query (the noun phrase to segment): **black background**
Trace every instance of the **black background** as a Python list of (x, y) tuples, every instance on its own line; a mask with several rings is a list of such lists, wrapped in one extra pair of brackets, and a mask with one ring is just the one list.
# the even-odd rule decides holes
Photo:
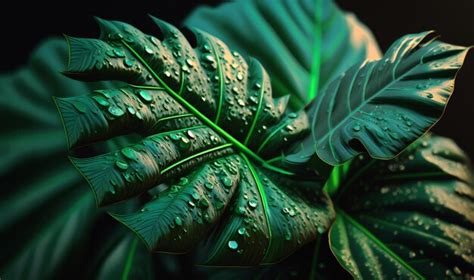
[[(94, 15), (109, 19), (115, 19), (128, 22), (148, 32), (153, 32), (153, 25), (146, 15), (151, 14), (178, 26), (194, 7), (201, 4), (215, 5), (222, 1), (194, 1), (162, 0), (148, 1), (138, 0), (123, 2), (101, 1), (88, 1), (64, 1), (56, 3), (41, 2), (29, 3), (22, 1), (2, 1), (0, 12), (1, 41), (0, 46), (0, 71), (4, 72), (14, 70), (27, 62), (29, 54), (40, 41), (50, 36), (59, 36), (64, 33), (75, 36), (93, 37), (98, 35), (98, 29), (92, 17)], [(383, 51), (397, 38), (407, 33), (414, 33), (426, 30), (436, 30), (444, 41), (455, 44), (474, 45), (474, 0), (396, 0), (392, 1), (356, 0), (336, 0), (343, 9), (354, 12), (373, 31)], [(433, 129), (437, 133), (451, 137), (474, 158), (474, 50), (468, 57), (457, 79), (455, 92), (443, 118)]]

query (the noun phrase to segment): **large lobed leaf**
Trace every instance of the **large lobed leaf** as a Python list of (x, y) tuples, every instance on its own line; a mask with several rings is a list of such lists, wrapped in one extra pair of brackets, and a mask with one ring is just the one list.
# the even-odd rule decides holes
[(441, 117), (454, 88), (454, 79), (466, 56), (468, 48), (448, 44), (429, 38), (430, 32), (404, 36), (394, 43), (379, 61), (367, 61), (353, 66), (328, 85), (307, 108), (311, 121), (312, 133), (297, 147), (298, 151), (288, 156), (287, 161), (293, 164), (302, 164), (317, 156), (325, 162), (334, 165), (343, 163), (363, 152), (368, 152), (373, 158), (384, 159), (392, 158), (432, 127)]
[(377, 44), (370, 31), (352, 14), (342, 12), (332, 0), (284, 0), (280, 1), (266, 0), (246, 0), (221, 4), (218, 8), (202, 7), (195, 10), (184, 23), (202, 29), (219, 38), (240, 52), (256, 57), (270, 73), (273, 91), (275, 96), (283, 96), (291, 93), (290, 106), (294, 109), (298, 109), (304, 106), (317, 94), (318, 90), (323, 88), (331, 81), (355, 63), (360, 61), (378, 59), (381, 55)]
[(334, 199), (337, 209), (337, 217), (329, 232), (331, 250), (343, 267), (358, 279), (389, 279), (393, 278), (412, 279), (424, 278), (429, 279), (470, 278), (474, 269), (474, 256), (472, 250), (474, 246), (474, 184), (468, 158), (450, 139), (434, 136), (426, 136), (394, 160), (380, 161), (364, 157), (353, 161)]
[(74, 164), (89, 183), (100, 206), (126, 200), (153, 189), (154, 196), (135, 214), (113, 216), (132, 229), (151, 250), (179, 253), (187, 252), (207, 238), (203, 245), (209, 253), (201, 262), (216, 265), (250, 265), (275, 262), (285, 257), (326, 230), (334, 217), (332, 205), (316, 181), (296, 176), (279, 166), (279, 155), (284, 148), (307, 132), (308, 124), (305, 112), (291, 113), (285, 111), (287, 98), (273, 99), (269, 78), (262, 66), (254, 59), (245, 60), (236, 52), (230, 51), (225, 44), (205, 32), (194, 30), (188, 41), (180, 31), (167, 23), (154, 19), (159, 29), (158, 37), (147, 35), (127, 24), (114, 21), (99, 20), (102, 32), (100, 40), (92, 39), (68, 38), (70, 49), (70, 62), (66, 75), (85, 80), (117, 79), (129, 83), (124, 87), (98, 90), (91, 95), (71, 98), (60, 98), (56, 101), (62, 117), (70, 147), (76, 148), (121, 135), (138, 133), (144, 137), (141, 141), (116, 151), (85, 158), (71, 158)]

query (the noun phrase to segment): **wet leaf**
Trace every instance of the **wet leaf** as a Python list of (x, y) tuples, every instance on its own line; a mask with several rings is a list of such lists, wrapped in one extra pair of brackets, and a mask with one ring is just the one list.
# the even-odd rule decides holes
[(68, 37), (71, 59), (65, 75), (83, 80), (119, 80), (129, 84), (123, 87), (98, 89), (90, 95), (55, 99), (66, 129), (69, 146), (72, 150), (118, 136), (137, 133), (143, 137), (140, 141), (111, 152), (88, 157), (71, 157), (72, 161), (91, 186), (99, 206), (128, 200), (146, 192), (164, 183), (166, 189), (158, 191), (137, 213), (125, 215), (112, 214), (139, 236), (151, 250), (179, 253), (187, 252), (200, 244), (209, 254), (203, 257), (202, 263), (216, 265), (252, 265), (279, 261), (327, 229), (333, 217), (332, 206), (317, 180), (294, 175), (294, 171), (280, 166), (280, 154), (286, 147), (307, 133), (308, 124), (305, 112), (293, 113), (285, 111), (288, 98), (273, 99), (269, 77), (261, 65), (254, 59), (245, 59), (216, 38), (196, 29), (186, 39), (179, 29), (153, 18), (160, 31), (157, 37), (145, 34), (130, 25), (115, 21), (98, 20), (102, 31), (100, 39), (85, 39)]
[(468, 48), (447, 44), (429, 37), (431, 31), (404, 36), (394, 43), (380, 60), (363, 62), (352, 67), (328, 85), (307, 109), (313, 132), (297, 147), (297, 151), (287, 157), (287, 161), (298, 165), (306, 162), (316, 155), (325, 162), (334, 165), (343, 163), (363, 152), (367, 152), (373, 157), (379, 159), (388, 159), (394, 157), (428, 130), (440, 119), (454, 88), (454, 79), (466, 56)]
[(393, 278), (414, 279), (418, 278), (435, 279), (457, 278), (470, 279), (474, 266), (474, 257), (472, 251), (474, 247), (474, 209), (473, 205), (474, 191), (471, 169), (467, 157), (450, 139), (434, 136), (426, 136), (395, 159), (388, 161), (378, 161), (367, 158), (354, 160), (334, 199), (337, 209), (337, 217), (329, 232), (331, 249), (341, 265), (356, 278), (384, 279)]
[(370, 31), (352, 14), (341, 11), (333, 1), (327, 0), (292, 0), (276, 1), (267, 0), (263, 1), (245, 1), (224, 3), (216, 8), (202, 7), (195, 10), (185, 22), (189, 25), (202, 29), (219, 38), (242, 53), (256, 57), (269, 72), (271, 79), (274, 96), (283, 96), (291, 93), (290, 108), (299, 109), (305, 105), (329, 82), (355, 63), (368, 59), (378, 59), (381, 55), (377, 44)]

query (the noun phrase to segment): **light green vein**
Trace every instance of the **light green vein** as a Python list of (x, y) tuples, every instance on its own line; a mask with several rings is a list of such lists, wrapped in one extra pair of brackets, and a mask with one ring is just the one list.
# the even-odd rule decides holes
[(311, 73), (310, 80), (310, 86), (308, 94), (308, 102), (315, 98), (317, 94), (319, 85), (320, 73), (321, 55), (321, 51), (322, 41), (321, 43), (322, 35), (321, 25), (322, 13), (322, 9), (321, 0), (315, 0), (315, 14), (314, 27), (313, 52), (313, 57)]
[(193, 114), (185, 113), (186, 114), (174, 115), (161, 118), (155, 122), (155, 123), (151, 128), (151, 130), (155, 129), (155, 128), (160, 122), (169, 121), (169, 120), (185, 118), (191, 117), (195, 116)]
[(185, 99), (177, 93), (165, 83), (147, 62), (137, 53), (134, 48), (122, 39), (122, 44), (133, 54), (152, 75), (165, 89), (168, 93), (184, 107), (202, 121), (206, 125), (215, 131), (228, 141), (235, 145), (236, 149), (237, 148), (255, 161), (263, 167), (276, 172), (286, 175), (293, 175), (294, 173), (288, 171), (275, 166), (273, 166), (265, 162), (265, 160), (260, 157), (251, 150), (236, 139), (226, 131), (219, 126), (204, 115)]
[(163, 169), (159, 174), (163, 174), (191, 160), (207, 154), (228, 148), (232, 146), (232, 144), (230, 143), (226, 143), (228, 144), (225, 144), (208, 149), (197, 153), (178, 161), (171, 165)]
[(409, 271), (415, 276), (420, 279), (426, 279), (422, 275), (406, 262), (399, 256), (389, 248), (379, 239), (375, 236), (366, 228), (355, 220), (342, 210), (340, 208), (336, 208), (336, 213), (345, 219), (364, 234), (382, 250), (386, 253), (401, 265)]
[(257, 186), (258, 191), (261, 199), (264, 213), (268, 230), (269, 237), (269, 241), (267, 249), (263, 258), (263, 260), (265, 260), (269, 251), (269, 248), (271, 248), (272, 242), (272, 233), (270, 223), (270, 215), (267, 197), (262, 184), (259, 176), (252, 164), (245, 155), (246, 154), (241, 153), (241, 155), (248, 167), (250, 171)]
[(260, 116), (263, 100), (264, 90), (264, 86), (261, 86), (259, 94), (259, 100), (257, 109), (254, 115), (252, 123), (248, 133), (243, 144), (247, 146), (248, 142), (253, 134), (256, 124), (258, 120), (259, 114)]
[(132, 265), (134, 256), (135, 256), (138, 240), (136, 237), (132, 242), (130, 251), (127, 257), (127, 259), (121, 276), (121, 280), (128, 280)]
[(278, 127), (274, 128), (272, 131), (265, 139), (261, 144), (259, 148), (257, 150), (257, 154), (259, 154), (266, 146), (271, 139), (287, 125), (287, 121), (288, 121), (287, 119), (286, 121), (281, 123)]

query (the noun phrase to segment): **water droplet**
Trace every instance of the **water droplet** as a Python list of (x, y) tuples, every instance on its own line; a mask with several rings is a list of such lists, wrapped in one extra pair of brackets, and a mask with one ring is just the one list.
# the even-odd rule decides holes
[(228, 247), (232, 250), (236, 250), (238, 248), (238, 244), (237, 241), (233, 240), (230, 240), (228, 243)]
[(108, 110), (110, 114), (111, 113), (114, 116), (119, 117), (123, 115), (124, 115), (125, 112), (120, 108), (115, 106), (110, 106)]
[(250, 200), (248, 203), (249, 206), (254, 209), (256, 208), (258, 204), (257, 205), (257, 201), (253, 200)]
[(286, 242), (287, 241), (291, 240), (292, 234), (291, 236), (291, 232), (287, 229), (286, 228), (285, 237)]
[(237, 79), (240, 81), (242, 81), (244, 77), (243, 78), (243, 73), (242, 72), (238, 72), (237, 75)]
[(261, 84), (259, 83), (255, 83), (254, 86), (256, 89), (260, 89), (261, 88)]
[(124, 170), (128, 169), (128, 164), (125, 162), (121, 160), (117, 160), (115, 163), (118, 168)]
[(297, 113), (291, 112), (293, 113), (289, 113), (288, 116), (289, 118), (293, 119), (297, 117), (299, 115)]
[(114, 49), (113, 52), (115, 55), (116, 56), (121, 58), (125, 57), (124, 53), (120, 50), (118, 49)]
[(361, 126), (359, 125), (355, 125), (353, 128), (353, 129), (355, 132), (359, 132), (361, 130)]
[(222, 182), (226, 188), (230, 188), (233, 184), (233, 183), (232, 179), (228, 177), (224, 177), (222, 181)]
[(174, 220), (175, 224), (178, 226), (182, 226), (183, 223), (180, 217), (176, 216)]
[(389, 136), (393, 139), (395, 140), (399, 140), (399, 136), (398, 133), (394, 132), (389, 132)]
[(247, 230), (243, 227), (240, 227), (237, 232), (238, 232), (239, 235), (245, 235), (246, 231)]
[(319, 226), (317, 228), (318, 233), (320, 234), (324, 233), (325, 229), (323, 227)]
[(86, 108), (84, 104), (78, 101), (73, 101), (72, 104), (76, 110), (82, 113), (85, 113), (86, 112)]
[(410, 251), (409, 254), (409, 258), (415, 258), (416, 257), (416, 253), (414, 251)]
[(185, 137), (181, 137), (179, 144), (179, 147), (183, 149), (187, 149), (189, 148), (191, 144), (190, 145), (190, 141), (189, 139)]
[(188, 137), (192, 139), (196, 139), (196, 135), (190, 130), (189, 129), (186, 133)]
[(186, 65), (187, 63), (190, 67), (194, 67), (194, 64), (193, 60), (192, 60), (188, 58), (187, 60), (186, 58)]
[(433, 98), (433, 94), (431, 93), (429, 93), (425, 96), (430, 99)]
[(235, 85), (232, 89), (232, 90), (234, 93), (238, 93), (239, 92), (237, 87)]
[(121, 148), (121, 153), (127, 158), (133, 160), (137, 160), (137, 158), (135, 152), (132, 148), (126, 147), (122, 149)]
[(209, 206), (209, 202), (205, 199), (203, 199), (199, 201), (199, 207), (203, 209), (207, 209)]
[(146, 91), (142, 90), (141, 90), (138, 92), (140, 96), (143, 100), (147, 102), (151, 102), (153, 99), (151, 95)]
[(124, 60), (124, 64), (126, 67), (130, 67), (129, 68), (134, 66), (134, 61), (127, 58), (125, 59)]
[(208, 182), (206, 182), (205, 185), (206, 189), (211, 190), (213, 190), (214, 187), (212, 183)]
[(196, 192), (193, 192), (192, 195), (191, 195), (194, 200), (199, 200), (200, 199), (200, 195)]
[(172, 74), (168, 71), (165, 71), (163, 72), (165, 76), (169, 78), (171, 75)]
[(153, 51), (150, 47), (146, 46), (145, 49), (145, 51), (146, 53), (151, 55), (152, 53), (153, 55)]
[(134, 108), (129, 106), (128, 105), (127, 110), (131, 115), (134, 115), (136, 112)]
[(193, 209), (195, 206), (195, 205), (192, 201), (188, 201), (188, 203)]
[(106, 107), (110, 105), (110, 104), (107, 100), (107, 99), (102, 96), (99, 95), (95, 95), (91, 97), (100, 105)]

